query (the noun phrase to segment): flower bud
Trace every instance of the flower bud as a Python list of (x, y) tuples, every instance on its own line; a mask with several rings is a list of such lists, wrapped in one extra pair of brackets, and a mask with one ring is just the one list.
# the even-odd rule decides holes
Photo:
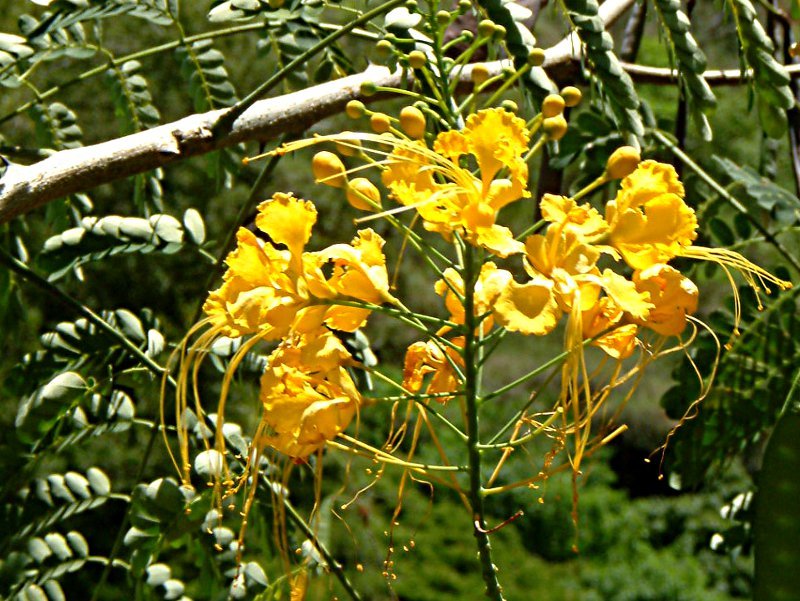
[(545, 58), (545, 51), (540, 48), (534, 48), (529, 52), (527, 60), (528, 63), (535, 67), (541, 66), (544, 62)]
[(381, 113), (374, 113), (370, 118), (370, 125), (374, 132), (381, 134), (389, 131), (391, 127), (391, 121), (388, 115)]
[(464, 29), (460, 32), (459, 37), (460, 37), (466, 42), (470, 42), (474, 39), (475, 35), (472, 31)]
[(383, 60), (386, 60), (391, 55), (393, 47), (392, 43), (388, 39), (383, 39), (378, 41), (375, 47), (376, 55)]
[(550, 94), (544, 98), (542, 104), (541, 111), (544, 118), (549, 118), (554, 117), (563, 113), (565, 105), (564, 99), (559, 94)]
[(459, 0), (458, 4), (458, 8), (459, 12), (464, 13), (468, 12), (472, 7), (472, 2), (469, 0)]
[(426, 120), (424, 114), (417, 108), (413, 106), (407, 106), (402, 109), (400, 113), (400, 125), (402, 130), (412, 139), (420, 139), (424, 137), (426, 129)]
[(268, 0), (268, 4), (270, 8), (274, 10), (280, 8), (284, 5), (284, 0)]
[[(349, 204), (358, 210), (371, 211), (376, 211), (381, 205), (381, 200), (380, 193), (376, 186), (366, 178), (360, 177), (349, 182), (346, 193), (346, 197)], [(364, 197), (372, 201), (375, 204), (370, 204)]]
[(347, 179), (345, 173), (346, 170), (340, 158), (334, 153), (327, 151), (322, 151), (315, 154), (312, 160), (312, 172), (317, 183), (322, 183), (333, 187), (340, 188), (344, 187), (347, 183)]
[(561, 90), (561, 95), (564, 99), (566, 107), (572, 107), (576, 106), (581, 102), (582, 96), (582, 92), (577, 88), (573, 86), (567, 86)]
[(479, 36), (483, 38), (487, 38), (493, 35), (495, 30), (495, 26), (494, 22), (488, 19), (483, 19), (478, 25), (478, 32)]
[(423, 52), (418, 50), (414, 50), (408, 54), (408, 61), (410, 66), (414, 69), (422, 69), (427, 63), (427, 57)]
[(377, 91), (377, 87), (375, 83), (371, 81), (366, 81), (361, 83), (360, 88), (360, 92), (363, 96), (368, 97), (373, 96)]
[(365, 115), (366, 108), (363, 102), (356, 100), (350, 100), (346, 106), (345, 111), (348, 117), (352, 119), (358, 119)]
[(507, 111), (516, 114), (519, 110), (518, 104), (514, 101), (510, 99), (506, 99), (501, 103), (501, 107)]
[(608, 159), (605, 172), (608, 179), (612, 180), (621, 179), (631, 174), (637, 167), (641, 160), (640, 152), (637, 148), (630, 146), (622, 146), (614, 151)]
[(451, 15), (450, 11), (441, 10), (436, 13), (436, 19), (438, 24), (444, 26), (448, 25), (450, 23)]
[(557, 141), (563, 138), (567, 131), (567, 122), (561, 113), (558, 115), (544, 119), (542, 124), (544, 132), (551, 141)]
[(505, 39), (507, 31), (505, 27), (496, 23), (495, 25), (492, 37), (495, 41)]
[(489, 77), (489, 71), (487, 67), (483, 64), (480, 63), (475, 65), (472, 69), (471, 74), (471, 79), (473, 83), (476, 87), (482, 85)]
[[(356, 138), (352, 138), (345, 141), (338, 141), (335, 143), (337, 152), (341, 155), (351, 157), (357, 156), (362, 153), (360, 140)], [(344, 131), (343, 134), (349, 134), (352, 132)]]

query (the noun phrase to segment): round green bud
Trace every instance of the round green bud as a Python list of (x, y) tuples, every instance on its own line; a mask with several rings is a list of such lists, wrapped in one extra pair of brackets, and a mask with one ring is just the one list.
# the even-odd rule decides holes
[(391, 121), (388, 115), (381, 113), (374, 113), (370, 118), (370, 125), (374, 132), (380, 134), (385, 133), (389, 131), (391, 127)]
[(541, 111), (544, 118), (554, 117), (563, 113), (565, 105), (564, 99), (558, 94), (550, 94), (544, 98), (542, 104)]
[(363, 96), (368, 97), (373, 96), (377, 91), (377, 87), (375, 83), (371, 81), (366, 81), (361, 83), (360, 87), (360, 91)]
[(550, 140), (557, 141), (563, 138), (567, 131), (568, 127), (567, 122), (561, 113), (555, 116), (544, 119), (542, 125), (544, 132)]
[(383, 40), (378, 41), (375, 47), (376, 53), (380, 58), (385, 59), (391, 55), (393, 47), (392, 43), (385, 39), (381, 39)]
[(466, 42), (470, 42), (474, 39), (475, 35), (472, 31), (466, 29), (461, 31), (462, 32), (458, 35)]
[(284, 0), (268, 0), (268, 4), (270, 8), (274, 10), (277, 9), (281, 8), (284, 4)]
[(358, 100), (352, 100), (347, 103), (345, 110), (348, 117), (352, 119), (358, 119), (364, 116), (366, 109), (364, 103)]
[(445, 26), (449, 24), (451, 19), (451, 14), (447, 11), (442, 10), (437, 12), (436, 17), (437, 23), (440, 25)]
[(414, 69), (422, 69), (427, 63), (427, 57), (423, 52), (418, 50), (414, 50), (408, 54), (408, 62), (410, 66)]
[(505, 27), (496, 23), (494, 29), (492, 36), (493, 40), (501, 40), (505, 38), (507, 31)]
[(416, 0), (407, 0), (405, 3), (405, 7), (409, 9), (411, 11), (416, 11), (418, 8), (418, 4)]
[(471, 79), (473, 83), (476, 87), (482, 85), (489, 77), (489, 71), (485, 64), (478, 63), (473, 66), (471, 73)]
[(510, 99), (506, 99), (502, 101), (501, 106), (506, 111), (516, 114), (519, 110), (518, 104), (514, 101)]
[(478, 25), (478, 32), (479, 36), (483, 38), (487, 38), (493, 35), (495, 30), (495, 25), (493, 21), (487, 19), (483, 19)]
[(533, 48), (528, 55), (527, 59), (528, 63), (535, 67), (541, 66), (544, 62), (545, 58), (545, 51), (540, 48)]
[(464, 13), (468, 11), (472, 8), (472, 4), (470, 0), (459, 0), (458, 5), (458, 11), (463, 14)]

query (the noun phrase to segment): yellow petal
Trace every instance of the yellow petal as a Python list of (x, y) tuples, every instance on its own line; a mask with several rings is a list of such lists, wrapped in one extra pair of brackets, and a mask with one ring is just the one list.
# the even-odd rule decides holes
[(542, 335), (549, 333), (554, 329), (561, 314), (560, 310), (552, 292), (553, 283), (545, 279), (536, 279), (521, 285), (512, 281), (498, 297), (494, 306), (494, 316), (498, 323), (507, 329), (525, 334)]
[(259, 204), (256, 220), (257, 227), (267, 234), (276, 243), (286, 245), (294, 258), (298, 261), (304, 247), (310, 238), (312, 228), (316, 220), (317, 213), (313, 203), (295, 198), (291, 194), (276, 193), (271, 199)]
[(632, 316), (636, 319), (646, 319), (654, 305), (649, 300), (649, 294), (638, 290), (636, 285), (631, 281), (607, 268), (602, 275), (602, 285), (604, 290), (619, 308)]
[(633, 279), (638, 290), (649, 294), (650, 300), (654, 306), (647, 317), (639, 323), (665, 336), (672, 336), (679, 335), (686, 327), (686, 316), (694, 313), (697, 309), (699, 292), (695, 284), (672, 267), (665, 265), (655, 265), (644, 270), (634, 273)]

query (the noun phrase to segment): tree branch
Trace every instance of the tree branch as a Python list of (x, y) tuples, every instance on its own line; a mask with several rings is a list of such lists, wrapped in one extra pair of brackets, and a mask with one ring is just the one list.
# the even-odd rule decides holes
[[(54, 200), (160, 167), (247, 141), (265, 141), (286, 133), (303, 131), (326, 117), (341, 112), (348, 101), (362, 98), (360, 92), (361, 82), (370, 81), (381, 87), (401, 87), (403, 74), (399, 71), (391, 72), (385, 67), (371, 66), (361, 73), (319, 85), (286, 95), (257, 102), (235, 120), (228, 132), (215, 137), (211, 131), (227, 109), (192, 115), (148, 130), (90, 146), (60, 151), (33, 165), (11, 165), (0, 179), (0, 224)], [(546, 51), (545, 68), (552, 69), (569, 63), (580, 58), (580, 44), (573, 33)], [(600, 8), (600, 16), (608, 26), (628, 9), (634, 0), (607, 0)], [(494, 61), (485, 64), (492, 75), (499, 74), (509, 61)], [(469, 66), (461, 72), (460, 81), (466, 84), (470, 81), (471, 71)]]

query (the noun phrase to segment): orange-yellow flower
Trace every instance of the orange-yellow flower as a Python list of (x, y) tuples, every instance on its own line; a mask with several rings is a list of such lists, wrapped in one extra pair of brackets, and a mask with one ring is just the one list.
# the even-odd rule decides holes
[(683, 249), (691, 245), (696, 236), (697, 222), (694, 210), (683, 201), (684, 189), (673, 166), (650, 160), (642, 162), (635, 171), (621, 181), (621, 189), (616, 198), (607, 203), (605, 218), (609, 225), (608, 242), (633, 269), (644, 269), (654, 264), (665, 263), (674, 257), (682, 254)]
[(326, 442), (333, 439), (349, 425), (356, 413), (361, 399), (356, 387), (344, 366), (350, 361), (350, 355), (335, 335), (323, 329), (304, 336), (298, 336), (286, 341), (273, 352), (261, 380), (261, 398), (263, 413), (255, 444), (262, 447), (269, 446), (291, 458), (303, 458), (323, 447)]
[[(495, 223), (497, 213), (503, 206), (530, 195), (527, 189), (528, 166), (523, 157), (528, 147), (529, 135), (524, 121), (502, 109), (487, 109), (469, 116), (463, 130), (442, 132), (437, 137), (431, 150), (423, 142), (384, 138), (384, 142), (394, 143), (394, 149), (384, 163), (383, 181), (398, 203), (417, 208), (426, 229), (440, 233), (449, 239), (454, 231), (464, 235), (468, 241), (502, 257), (521, 252), (523, 246), (515, 240), (508, 229)], [(466, 157), (472, 157), (479, 171), (479, 178), (462, 164)]]
[(632, 277), (637, 289), (648, 294), (653, 307), (646, 319), (639, 319), (639, 323), (664, 336), (676, 336), (682, 333), (686, 325), (686, 316), (696, 312), (699, 292), (695, 284), (672, 267), (661, 264), (656, 264), (644, 270), (635, 272)]

